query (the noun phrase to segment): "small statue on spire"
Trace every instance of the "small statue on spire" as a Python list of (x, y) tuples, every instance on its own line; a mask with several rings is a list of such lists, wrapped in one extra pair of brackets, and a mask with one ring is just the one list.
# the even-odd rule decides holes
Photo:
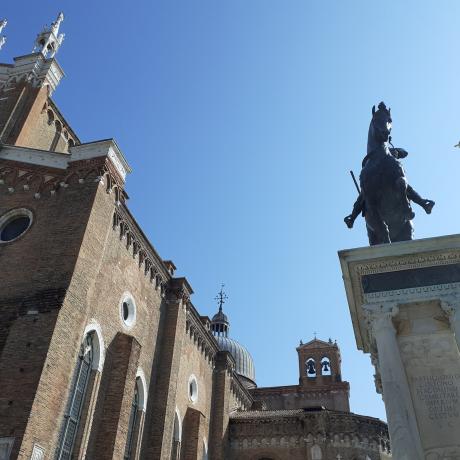
[[(6, 26), (7, 25), (7, 21), (6, 19), (2, 19), (1, 21), (0, 19), (0, 34), (1, 34), (3, 30)], [(0, 35), (0, 51), (6, 42), (6, 36), (2, 36)]]

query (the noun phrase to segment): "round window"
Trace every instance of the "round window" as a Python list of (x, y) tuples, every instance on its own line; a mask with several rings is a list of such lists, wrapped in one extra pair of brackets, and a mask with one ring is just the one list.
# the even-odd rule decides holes
[(13, 209), (0, 217), (0, 243), (4, 243), (14, 241), (27, 231), (30, 227), (32, 223), (32, 214), (30, 210), (22, 208), (18, 209)]
[(134, 325), (136, 318), (136, 307), (135, 302), (133, 298), (129, 293), (125, 293), (122, 298), (120, 305), (120, 316), (123, 323), (126, 327), (131, 327)]
[(196, 402), (198, 398), (198, 386), (196, 377), (192, 374), (189, 379), (189, 389), (188, 387), (189, 398), (192, 403)]

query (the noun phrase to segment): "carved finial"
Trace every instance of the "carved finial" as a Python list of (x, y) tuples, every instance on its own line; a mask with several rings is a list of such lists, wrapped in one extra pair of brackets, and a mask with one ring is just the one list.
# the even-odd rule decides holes
[(223, 305), (228, 298), (228, 297), (224, 291), (223, 289), (225, 285), (223, 283), (221, 286), (221, 289), (215, 298), (215, 299), (218, 303), (220, 313), (223, 309)]
[(3, 30), (6, 26), (8, 22), (7, 19), (3, 18), (5, 19), (0, 20), (0, 32), (1, 34)]
[[(2, 19), (1, 21), (0, 19), (0, 34), (1, 34), (3, 30), (6, 26), (7, 25), (7, 21), (6, 19)], [(6, 42), (6, 37), (4, 36), (0, 36), (0, 51)]]
[(317, 340), (317, 332), (314, 332), (314, 340)]
[(51, 30), (57, 37), (59, 30), (59, 28), (61, 23), (64, 19), (64, 14), (61, 12), (60, 12), (57, 17), (56, 21), (52, 23)]
[(303, 345), (303, 341), (301, 340), (300, 339), (300, 344), (298, 345), (302, 346)]

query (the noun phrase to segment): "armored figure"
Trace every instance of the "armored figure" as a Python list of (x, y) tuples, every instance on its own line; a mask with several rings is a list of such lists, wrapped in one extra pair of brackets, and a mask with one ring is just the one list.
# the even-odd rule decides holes
[(352, 228), (356, 217), (361, 213), (365, 218), (367, 231), (370, 245), (394, 242), (398, 241), (411, 240), (413, 232), (412, 220), (415, 216), (410, 203), (410, 200), (422, 207), (429, 215), (434, 205), (434, 201), (422, 198), (408, 183), (400, 160), (408, 155), (407, 151), (401, 148), (393, 148), (390, 135), (392, 124), (391, 112), (382, 101), (375, 112), (375, 105), (372, 109), (372, 119), (369, 128), (367, 154), (363, 160), (360, 181), (361, 189), (352, 211), (344, 220), (348, 227)]

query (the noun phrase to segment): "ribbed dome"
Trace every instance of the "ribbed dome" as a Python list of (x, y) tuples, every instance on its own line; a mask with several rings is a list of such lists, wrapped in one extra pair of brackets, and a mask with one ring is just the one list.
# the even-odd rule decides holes
[(215, 338), (218, 343), (221, 350), (230, 352), (236, 363), (236, 373), (250, 381), (248, 386), (255, 386), (255, 369), (253, 360), (246, 348), (233, 339), (223, 336), (216, 336)]

